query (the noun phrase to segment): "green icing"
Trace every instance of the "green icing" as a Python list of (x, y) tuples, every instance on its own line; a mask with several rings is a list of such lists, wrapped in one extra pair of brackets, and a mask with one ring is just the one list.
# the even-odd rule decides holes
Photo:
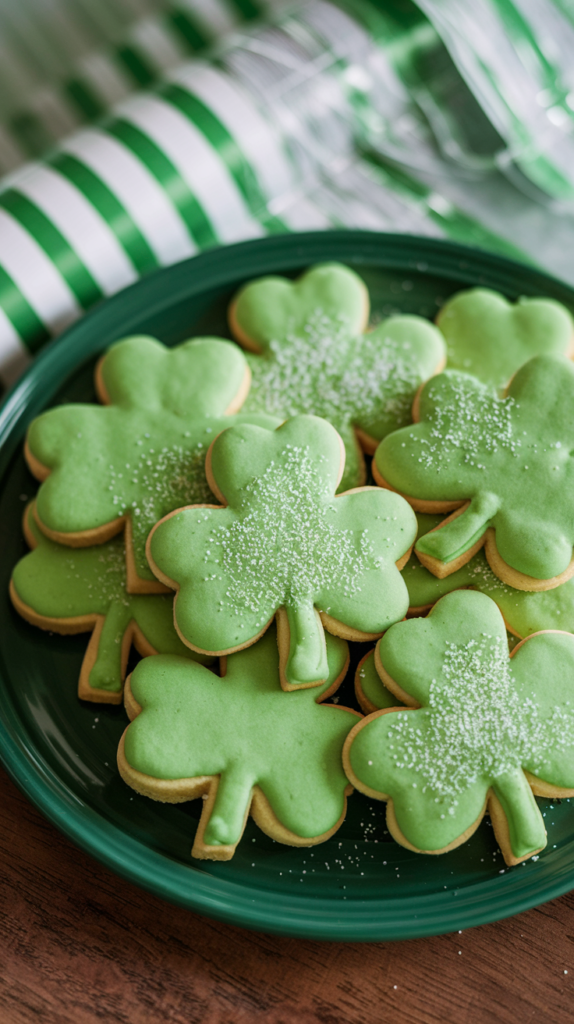
[(486, 595), (460, 590), (443, 598), (426, 619), (413, 619), (394, 625), (378, 644), (378, 659), (390, 677), (420, 708), (374, 715), (358, 733), (349, 751), (352, 770), (363, 785), (393, 801), (397, 823), (405, 839), (418, 849), (431, 852), (458, 843), (481, 816), (490, 787), (499, 799), (508, 821), (512, 851), (520, 859), (546, 845), (545, 827), (523, 770), (550, 784), (563, 788), (574, 788), (574, 637), (566, 633), (541, 633), (523, 642), (510, 660), (503, 619), (496, 605)]
[(364, 283), (353, 271), (335, 263), (312, 268), (295, 283), (279, 277), (267, 277), (249, 284), (238, 294), (232, 318), (232, 328), (255, 344), (261, 354), (246, 356), (252, 372), (252, 385), (244, 410), (273, 413), (283, 419), (302, 413), (324, 417), (338, 430), (346, 446), (346, 467), (338, 490), (343, 491), (365, 482), (364, 461), (354, 427), (378, 441), (391, 431), (411, 422), (411, 407), (416, 390), (444, 361), (444, 344), (439, 331), (421, 316), (397, 316), (387, 319), (365, 334), (361, 333), (368, 309)]
[(325, 638), (318, 612), (324, 612), (349, 630), (376, 635), (404, 616), (408, 605), (407, 589), (395, 564), (412, 544), (416, 530), (416, 518), (402, 497), (375, 487), (335, 497), (342, 455), (339, 435), (325, 420), (302, 415), (287, 421), (274, 432), (252, 425), (235, 426), (220, 434), (212, 447), (211, 470), (217, 487), (227, 502), (226, 508), (181, 510), (158, 525), (150, 536), (148, 552), (159, 573), (178, 589), (175, 607), (176, 623), (181, 636), (195, 648), (220, 654), (254, 642), (280, 608), (284, 608), (288, 618), (290, 647), (285, 674), (289, 685), (312, 685), (325, 679)]
[[(357, 668), (355, 680), (355, 689), (358, 700), (366, 714), (371, 713), (372, 711), (402, 706), (403, 702), (390, 691), (380, 677), (377, 671), (375, 661), (375, 651), (373, 650), (366, 657), (362, 659)], [(508, 646), (511, 651), (518, 642), (517, 638), (507, 633)]]
[(104, 616), (96, 660), (89, 675), (89, 686), (119, 694), (122, 688), (121, 648), (123, 636), (133, 622), (137, 625), (148, 642), (157, 652), (182, 655), (205, 661), (201, 655), (194, 654), (180, 641), (173, 624), (173, 601), (171, 595), (129, 595), (126, 590), (125, 552), (123, 543), (119, 537), (97, 547), (78, 549), (66, 548), (47, 539), (36, 526), (30, 505), (27, 511), (27, 528), (34, 541), (34, 549), (20, 560), (14, 569), (12, 578), (17, 597), (37, 615), (48, 620), (45, 628), (50, 628), (54, 620), (93, 616)]
[[(398, 700), (383, 683), (376, 670), (374, 653), (374, 649), (366, 657), (362, 659), (357, 668), (355, 687), (359, 703), (363, 706), (367, 701), (371, 710), (395, 707), (402, 704), (402, 701)], [(359, 694), (359, 687), (363, 700)]]
[(496, 545), (501, 558), (515, 570), (538, 579), (551, 579), (567, 569), (571, 561), (574, 538), (574, 464), (570, 455), (574, 444), (574, 364), (562, 357), (540, 356), (531, 360), (516, 373), (505, 399), (498, 399), (490, 388), (468, 375), (449, 370), (427, 382), (420, 397), (420, 421), (385, 438), (375, 454), (377, 470), (390, 486), (414, 499), (446, 502), (471, 500), (466, 511), (440, 530), (426, 535), (417, 541), (416, 550), (447, 564), (468, 550), (492, 525), (496, 531)]
[(458, 293), (443, 306), (437, 318), (437, 324), (445, 338), (447, 353), (447, 367), (470, 373), (486, 383), (500, 389), (504, 387), (517, 370), (533, 356), (548, 354), (566, 355), (572, 344), (574, 327), (571, 315), (565, 307), (553, 300), (537, 298), (522, 298), (514, 305), (498, 293), (487, 289), (476, 288)]
[(278, 821), (296, 835), (311, 840), (333, 828), (344, 813), (346, 781), (340, 757), (345, 738), (357, 720), (357, 714), (346, 709), (316, 703), (343, 673), (348, 655), (346, 642), (331, 636), (327, 642), (328, 677), (317, 697), (317, 690), (302, 690), (288, 695), (280, 689), (278, 655), (274, 628), (270, 630), (255, 646), (228, 657), (226, 675), (222, 680), (201, 666), (175, 657), (159, 656), (142, 660), (131, 677), (131, 691), (143, 710), (126, 730), (125, 757), (133, 768), (156, 779), (173, 780), (219, 775), (217, 795), (203, 840), (209, 846), (235, 845), (241, 837), (254, 786), (260, 787)]
[(277, 421), (265, 416), (229, 417), (224, 414), (242, 388), (247, 370), (244, 356), (234, 344), (217, 339), (195, 339), (170, 350), (152, 338), (132, 336), (114, 345), (103, 359), (101, 373), (109, 405), (66, 405), (52, 409), (35, 419), (29, 428), (28, 443), (32, 455), (51, 472), (38, 491), (37, 508), (41, 523), (51, 532), (76, 533), (96, 529), (124, 516), (131, 520), (133, 549), (138, 577), (154, 580), (145, 557), (145, 541), (152, 526), (165, 514), (183, 505), (214, 501), (204, 471), (205, 455), (213, 437), (232, 423), (245, 421), (274, 426)]
[[(409, 592), (409, 605), (411, 609), (431, 606), (441, 597), (457, 589), (470, 587), (486, 594), (496, 602), (503, 615), (509, 631), (522, 638), (540, 630), (559, 629), (574, 633), (574, 578), (551, 590), (539, 592), (527, 592), (517, 590), (498, 579), (491, 570), (482, 549), (467, 563), (458, 570), (443, 579), (438, 579), (423, 566), (415, 555), (411, 556), (402, 573)], [(420, 537), (443, 521), (443, 516), (417, 513)]]

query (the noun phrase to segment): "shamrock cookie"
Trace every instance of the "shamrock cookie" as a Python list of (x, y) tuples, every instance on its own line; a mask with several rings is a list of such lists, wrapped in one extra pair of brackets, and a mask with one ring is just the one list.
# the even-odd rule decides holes
[[(519, 591), (501, 581), (490, 569), (482, 549), (471, 560), (451, 575), (441, 579), (437, 578), (423, 566), (414, 554), (402, 571), (409, 593), (409, 613), (414, 616), (428, 611), (439, 598), (457, 589), (470, 588), (482, 592), (496, 602), (505, 620), (507, 629), (516, 637), (524, 638), (534, 632), (559, 629), (574, 633), (574, 577), (552, 590), (537, 592)], [(422, 536), (441, 522), (443, 517), (417, 513), (419, 527), (418, 536)]]
[[(153, 575), (145, 559), (145, 542), (151, 526), (172, 509), (188, 504), (213, 500), (204, 474), (205, 453), (216, 434), (236, 420), (228, 418), (240, 408), (249, 387), (250, 374), (242, 353), (232, 343), (212, 338), (191, 340), (171, 350), (150, 337), (130, 337), (114, 345), (100, 361), (96, 374), (97, 391), (105, 407), (88, 404), (62, 405), (43, 414), (30, 425), (25, 452), (31, 471), (43, 482), (37, 497), (36, 516), (42, 531), (53, 540), (77, 548), (101, 543), (125, 529), (128, 588), (131, 593), (165, 592)], [(274, 427), (277, 421), (265, 416), (250, 416), (246, 420)]]
[(279, 842), (295, 846), (309, 846), (325, 841), (339, 828), (345, 816), (347, 795), (352, 792), (342, 768), (341, 754), (344, 740), (359, 717), (358, 713), (339, 706), (321, 706), (316, 702), (335, 690), (345, 674), (348, 663), (347, 643), (335, 637), (327, 638), (328, 675), (321, 692), (305, 690), (287, 695), (280, 689), (276, 632), (272, 628), (255, 646), (227, 658), (222, 679), (203, 667), (183, 658), (160, 656), (143, 660), (126, 683), (126, 707), (132, 722), (125, 731), (118, 752), (118, 766), (123, 779), (139, 793), (163, 802), (179, 803), (206, 795), (192, 853), (197, 859), (230, 860), (242, 835), (249, 813), (263, 831)]
[(334, 263), (315, 266), (295, 282), (279, 277), (267, 277), (248, 284), (239, 293), (230, 308), (230, 326), (235, 337), (254, 354), (246, 356), (252, 373), (252, 384), (244, 411), (269, 412), (283, 419), (302, 413), (324, 417), (337, 429), (346, 446), (346, 465), (339, 489), (343, 491), (365, 483), (366, 472), (362, 449), (371, 454), (380, 440), (391, 431), (410, 423), (412, 402), (418, 387), (445, 364), (445, 345), (438, 329), (419, 316), (393, 316), (364, 334), (369, 312), (368, 294), (361, 278), (347, 267)]
[(100, 546), (82, 549), (65, 548), (46, 538), (35, 523), (31, 503), (24, 516), (24, 532), (32, 551), (17, 563), (10, 583), (10, 595), (15, 608), (27, 621), (43, 629), (66, 634), (92, 631), (79, 677), (78, 694), (81, 699), (102, 703), (121, 703), (122, 686), (131, 644), (143, 655), (162, 653), (177, 654), (206, 661), (201, 655), (194, 655), (182, 644), (173, 627), (172, 597), (168, 595), (130, 596), (126, 590), (125, 552), (122, 539), (115, 538)]
[(535, 355), (553, 354), (572, 356), (574, 352), (574, 326), (571, 315), (566, 308), (554, 300), (538, 298), (521, 298), (514, 305), (497, 292), (481, 288), (474, 288), (454, 295), (443, 307), (437, 317), (436, 322), (446, 341), (448, 368), (467, 372), (498, 389), (502, 389), (521, 366)]
[(538, 633), (519, 643), (509, 657), (504, 621), (495, 603), (483, 594), (460, 590), (441, 599), (427, 618), (412, 619), (392, 626), (377, 646), (376, 667), (386, 686), (410, 708), (377, 711), (355, 727), (347, 739), (344, 752), (345, 769), (352, 785), (373, 798), (387, 800), (387, 826), (398, 843), (418, 852), (441, 853), (460, 845), (475, 831), (488, 807), (497, 840), (508, 865), (516, 864), (545, 848), (547, 840), (544, 822), (533, 795), (556, 798), (574, 796), (574, 635), (556, 631)]
[(529, 591), (547, 590), (566, 582), (574, 573), (574, 465), (571, 454), (574, 447), (574, 365), (564, 357), (538, 356), (523, 366), (512, 380), (506, 398), (498, 399), (488, 387), (469, 375), (446, 371), (423, 386), (414, 407), (415, 424), (386, 437), (378, 448), (372, 465), (376, 482), (402, 493), (416, 510), (431, 512), (457, 510), (435, 529), (418, 540), (415, 549), (422, 563), (440, 578), (455, 572), (485, 544), (486, 556), (495, 575), (514, 588)]
[(174, 607), (175, 625), (183, 641), (200, 653), (227, 654), (253, 644), (278, 614), (281, 682), (284, 688), (319, 685), (327, 676), (324, 629), (346, 639), (375, 640), (390, 624), (402, 618), (408, 608), (408, 594), (400, 572), (416, 534), (416, 518), (407, 504), (397, 495), (368, 486), (334, 498), (345, 460), (340, 435), (323, 419), (301, 415), (285, 422), (273, 432), (250, 424), (226, 429), (213, 443), (205, 466), (211, 488), (226, 507), (191, 507), (169, 514), (151, 531), (147, 547), (148, 560), (160, 580), (178, 591)]

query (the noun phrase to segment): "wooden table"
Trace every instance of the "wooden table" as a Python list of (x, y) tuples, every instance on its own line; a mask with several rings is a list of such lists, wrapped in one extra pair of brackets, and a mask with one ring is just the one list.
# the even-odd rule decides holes
[(45, 821), (0, 770), (0, 1021), (4, 1024), (164, 1024), (419, 1024), (530, 1024), (561, 1024), (574, 1021), (574, 893), (510, 920), (453, 935), (401, 943), (362, 944), (324, 943), (272, 937), (211, 921), (167, 904), (118, 878), (76, 848)]

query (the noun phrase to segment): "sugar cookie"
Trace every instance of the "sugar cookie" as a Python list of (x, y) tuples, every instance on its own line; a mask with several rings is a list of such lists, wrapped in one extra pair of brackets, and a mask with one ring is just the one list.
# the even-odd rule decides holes
[[(53, 540), (76, 548), (102, 543), (124, 529), (129, 593), (165, 592), (165, 588), (153, 577), (145, 558), (145, 541), (152, 524), (173, 509), (187, 504), (213, 500), (204, 473), (205, 454), (212, 440), (222, 429), (236, 421), (229, 417), (240, 408), (249, 387), (250, 374), (242, 352), (232, 343), (213, 338), (191, 340), (171, 350), (151, 337), (131, 337), (117, 343), (102, 357), (96, 372), (97, 391), (105, 407), (89, 404), (62, 405), (39, 416), (29, 427), (26, 448), (27, 461), (34, 475), (43, 482), (37, 495), (36, 516), (42, 531)], [(245, 420), (273, 427), (278, 421), (270, 417), (253, 415)]]
[(328, 677), (321, 692), (306, 690), (286, 695), (280, 688), (275, 629), (271, 629), (255, 646), (227, 657), (224, 678), (219, 678), (204, 667), (183, 658), (160, 656), (143, 660), (126, 683), (126, 709), (133, 720), (124, 733), (118, 752), (118, 766), (123, 779), (141, 794), (163, 802), (179, 803), (201, 796), (206, 797), (192, 852), (193, 857), (225, 861), (232, 857), (250, 813), (263, 831), (279, 842), (295, 846), (310, 846), (327, 840), (339, 828), (345, 816), (347, 796), (351, 791), (342, 767), (341, 752), (345, 738), (359, 717), (358, 713), (339, 706), (322, 706), (316, 702), (335, 690), (345, 674), (348, 663), (347, 643), (336, 637), (327, 638)]
[(101, 703), (120, 703), (129, 651), (132, 644), (143, 655), (160, 653), (178, 654), (208, 663), (210, 659), (192, 652), (179, 640), (173, 624), (172, 595), (128, 595), (126, 588), (125, 552), (122, 538), (115, 538), (97, 547), (72, 549), (57, 544), (44, 536), (35, 522), (31, 504), (27, 507), (24, 519), (24, 531), (32, 551), (21, 559), (14, 568), (10, 586), (11, 599), (17, 611), (29, 622), (43, 629), (63, 634), (92, 632), (80, 672), (78, 694), (81, 699)]
[(399, 571), (408, 556), (417, 529), (414, 513), (401, 497), (369, 486), (334, 497), (345, 457), (338, 433), (323, 419), (299, 415), (272, 431), (245, 424), (225, 430), (213, 443), (206, 462), (209, 485), (226, 507), (189, 507), (169, 515), (153, 528), (146, 547), (150, 565), (163, 583), (177, 589), (175, 621), (180, 637), (196, 651), (221, 655), (242, 649), (256, 641), (278, 614), (281, 681), (284, 688), (317, 685), (326, 678), (325, 629), (346, 639), (375, 640), (391, 623), (403, 618), (408, 606), (408, 593)]
[(574, 635), (557, 631), (537, 633), (520, 643), (509, 656), (504, 622), (496, 605), (486, 595), (459, 590), (439, 600), (427, 618), (415, 618), (392, 626), (376, 647), (376, 666), (384, 684), (410, 707), (377, 711), (353, 729), (345, 743), (344, 762), (351, 784), (373, 798), (387, 800), (387, 828), (399, 843), (417, 852), (441, 853), (460, 845), (475, 831), (488, 807), (498, 842), (507, 864), (514, 865), (540, 851), (547, 843), (543, 818), (533, 796), (569, 797), (574, 795)]
[(449, 370), (429, 381), (421, 391), (415, 410), (416, 423), (385, 438), (373, 459), (373, 474), (379, 483), (403, 494), (417, 510), (426, 512), (455, 511), (434, 530), (419, 539), (415, 547), (418, 557), (436, 576), (443, 577), (459, 569), (485, 544), (488, 563), (499, 578), (517, 589), (528, 591), (547, 590), (562, 584), (574, 574), (574, 465), (571, 454), (574, 448), (574, 364), (563, 357), (539, 356), (526, 363), (511, 381), (506, 398), (498, 399), (487, 386), (468, 375)]
[[(552, 590), (537, 592), (519, 591), (501, 581), (490, 568), (482, 549), (472, 559), (451, 575), (440, 579), (428, 571), (413, 554), (401, 572), (409, 592), (409, 614), (421, 614), (429, 610), (438, 599), (456, 589), (471, 588), (487, 595), (496, 602), (504, 618), (507, 628), (514, 636), (522, 639), (535, 632), (558, 629), (574, 633), (574, 577)], [(417, 513), (419, 528), (418, 536), (422, 536), (441, 522), (442, 516)]]
[(233, 334), (250, 352), (246, 357), (252, 373), (252, 384), (244, 410), (269, 412), (283, 419), (300, 414), (313, 414), (327, 419), (338, 431), (345, 444), (346, 461), (340, 491), (365, 484), (366, 472), (362, 450), (372, 454), (378, 442), (388, 433), (411, 422), (411, 405), (419, 385), (443, 367), (445, 360), (445, 345), (436, 327), (419, 316), (392, 316), (364, 334), (369, 312), (368, 294), (362, 279), (350, 269), (334, 262), (313, 267), (294, 282), (280, 277), (267, 277), (248, 283), (235, 298), (230, 309), (230, 324)]
[(514, 305), (498, 292), (482, 288), (474, 288), (457, 293), (447, 301), (438, 314), (436, 322), (446, 341), (447, 355), (447, 367), (466, 372), (499, 389), (504, 388), (519, 368), (531, 358), (537, 355), (552, 354), (572, 356), (574, 348), (574, 326), (571, 314), (564, 306), (553, 300), (541, 298), (520, 298)]

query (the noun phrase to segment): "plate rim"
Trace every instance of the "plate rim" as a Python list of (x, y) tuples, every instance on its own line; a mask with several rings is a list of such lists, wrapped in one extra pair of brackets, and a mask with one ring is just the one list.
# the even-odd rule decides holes
[[(26, 745), (18, 734), (18, 717), (3, 697), (4, 678), (0, 674), (0, 761), (15, 784), (45, 817), (77, 845), (116, 874), (162, 898), (215, 919), (256, 930), (295, 937), (339, 941), (379, 941), (426, 937), (488, 923), (522, 912), (570, 891), (574, 886), (574, 851), (570, 865), (563, 849), (521, 872), (506, 870), (495, 878), (432, 893), (381, 899), (333, 898), (281, 893), (207, 874), (192, 864), (186, 865), (157, 852), (101, 816), (87, 802), (78, 800), (49, 765), (33, 753), (33, 744)], [(137, 317), (157, 315), (178, 301), (205, 291), (272, 272), (280, 273), (324, 261), (352, 261), (384, 268), (446, 276), (456, 284), (489, 286), (515, 293), (516, 274), (533, 289), (522, 294), (543, 293), (574, 308), (574, 289), (536, 267), (465, 245), (429, 237), (344, 230), (269, 236), (207, 251), (149, 275), (108, 299), (43, 348), (0, 406), (0, 485), (21, 440), (22, 428), (30, 417), (31, 404), (46, 406), (62, 382), (62, 364), (67, 375), (75, 370), (97, 350), (129, 332), (129, 322)], [(113, 329), (120, 313), (122, 329)]]

